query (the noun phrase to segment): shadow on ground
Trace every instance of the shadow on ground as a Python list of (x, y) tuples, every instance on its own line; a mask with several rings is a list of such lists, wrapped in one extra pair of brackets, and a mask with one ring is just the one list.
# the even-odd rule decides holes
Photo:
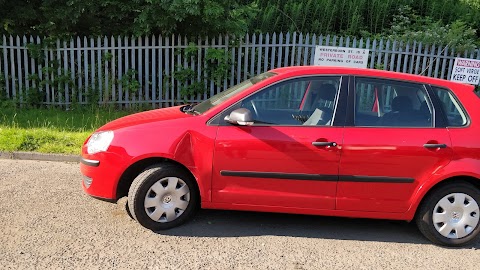
[[(433, 244), (421, 235), (414, 222), (368, 219), (362, 219), (316, 216), (273, 213), (215, 210), (207, 210), (201, 209), (194, 219), (181, 226), (158, 232), (158, 234), (174, 236), (193, 237), (237, 237), (264, 236), (268, 235), (307, 238), (380, 242), (422, 244)], [(125, 200), (119, 203), (129, 216), (133, 219), (128, 210)], [(480, 242), (463, 248), (471, 248), (480, 249)]]
[[(182, 226), (158, 233), (165, 235), (196, 237), (238, 237), (272, 235), (278, 236), (346, 240), (403, 243), (422, 244), (432, 244), (423, 237), (414, 224), (401, 221), (396, 221), (365, 219), (357, 219), (330, 217), (285, 214), (212, 210), (201, 210), (193, 220)], [(473, 248), (480, 248), (480, 241), (473, 246)]]

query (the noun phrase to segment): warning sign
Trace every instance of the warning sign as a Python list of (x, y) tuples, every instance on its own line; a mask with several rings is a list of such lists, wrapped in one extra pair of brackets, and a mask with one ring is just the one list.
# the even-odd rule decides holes
[(452, 81), (470, 84), (478, 85), (480, 81), (480, 60), (469, 59), (463, 58), (456, 58), (455, 61), (452, 74), (450, 80)]
[(314, 59), (314, 65), (327, 66), (342, 66), (349, 67), (366, 68), (368, 63), (369, 50), (367, 49), (350, 48), (342, 47), (320, 46), (316, 46), (315, 54)]

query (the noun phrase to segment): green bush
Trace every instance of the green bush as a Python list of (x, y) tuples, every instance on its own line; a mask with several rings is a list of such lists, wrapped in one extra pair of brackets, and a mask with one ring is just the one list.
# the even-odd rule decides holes
[(147, 35), (158, 34), (169, 35), (174, 33), (188, 36), (225, 34), (230, 33), (246, 33), (250, 21), (256, 14), (257, 10), (254, 1), (228, 0), (106, 0), (99, 1), (93, 0), (71, 0), (67, 1), (53, 0), (20, 0), (14, 1), (0, 0), (0, 22), (2, 26), (0, 33), (13, 34), (26, 34), (61, 37), (75, 35), (81, 36), (98, 35)]
[(403, 6), (398, 9), (393, 17), (393, 23), (389, 29), (385, 29), (383, 33), (375, 35), (367, 32), (361, 33), (365, 37), (370, 37), (392, 39), (406, 42), (410, 42), (414, 41), (426, 44), (433, 44), (454, 47), (459, 51), (472, 50), (478, 47), (478, 42), (476, 30), (469, 26), (464, 21), (456, 20), (449, 24), (444, 24), (440, 21), (435, 21), (430, 17), (419, 16), (410, 6)]
[(261, 32), (274, 32), (297, 31), (306, 33), (329, 34), (342, 34), (360, 36), (364, 31), (373, 35), (383, 33), (394, 25), (394, 16), (403, 6), (409, 6), (418, 16), (431, 18), (431, 22), (437, 22), (441, 25), (451, 25), (458, 20), (475, 29), (480, 27), (480, 0), (474, 0), (367, 0), (263, 0), (257, 0), (258, 7), (262, 11), (253, 22), (250, 29)]

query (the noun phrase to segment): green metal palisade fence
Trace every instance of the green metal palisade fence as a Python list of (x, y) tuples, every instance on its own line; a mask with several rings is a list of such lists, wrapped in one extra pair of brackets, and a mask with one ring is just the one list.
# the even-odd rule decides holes
[[(315, 45), (365, 48), (370, 50), (368, 67), (393, 71), (416, 74), (446, 79), (450, 78), (455, 57), (480, 59), (479, 51), (465, 52), (457, 52), (453, 49), (440, 45), (426, 45), (416, 42), (406, 43), (389, 40), (375, 40), (333, 36), (321, 36), (293, 32), (295, 33), (272, 33), (247, 35), (240, 39), (224, 36), (214, 38), (191, 40), (178, 36), (155, 36), (135, 38), (125, 37), (100, 37), (94, 38), (78, 37), (67, 40), (57, 40), (48, 46), (43, 46), (43, 39), (38, 37), (21, 37), (3, 36), (0, 40), (0, 84), (0, 90), (4, 91), (3, 96), (23, 104), (29, 95), (34, 92), (41, 95), (41, 104), (67, 106), (73, 102), (84, 104), (94, 97), (99, 104), (117, 104), (123, 106), (130, 104), (148, 103), (155, 107), (173, 106), (183, 101), (198, 102), (248, 78), (274, 68), (288, 66), (309, 65), (313, 64)], [(206, 79), (205, 74), (207, 53), (210, 48), (221, 50), (228, 62), (228, 69), (221, 80)], [(206, 91), (202, 94), (185, 97), (181, 96), (181, 87), (199, 82)], [(178, 73), (173, 72), (180, 69), (189, 70), (189, 77), (178, 78)]]

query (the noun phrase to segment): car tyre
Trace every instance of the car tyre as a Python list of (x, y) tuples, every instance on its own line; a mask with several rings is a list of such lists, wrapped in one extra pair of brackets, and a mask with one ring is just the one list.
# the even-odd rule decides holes
[(199, 207), (200, 196), (196, 182), (192, 175), (184, 169), (176, 165), (167, 163), (156, 165), (149, 167), (136, 177), (130, 187), (128, 194), (128, 206), (132, 216), (136, 220), (144, 227), (154, 231), (158, 231), (167, 229), (181, 225), (193, 217)]
[(416, 223), (421, 233), (432, 242), (436, 244), (455, 247), (468, 245), (474, 243), (478, 238), (480, 231), (480, 224), (479, 220), (480, 212), (479, 208), (480, 202), (480, 190), (471, 184), (463, 183), (453, 183), (447, 184), (437, 189), (424, 200), (419, 209), (416, 216)]

